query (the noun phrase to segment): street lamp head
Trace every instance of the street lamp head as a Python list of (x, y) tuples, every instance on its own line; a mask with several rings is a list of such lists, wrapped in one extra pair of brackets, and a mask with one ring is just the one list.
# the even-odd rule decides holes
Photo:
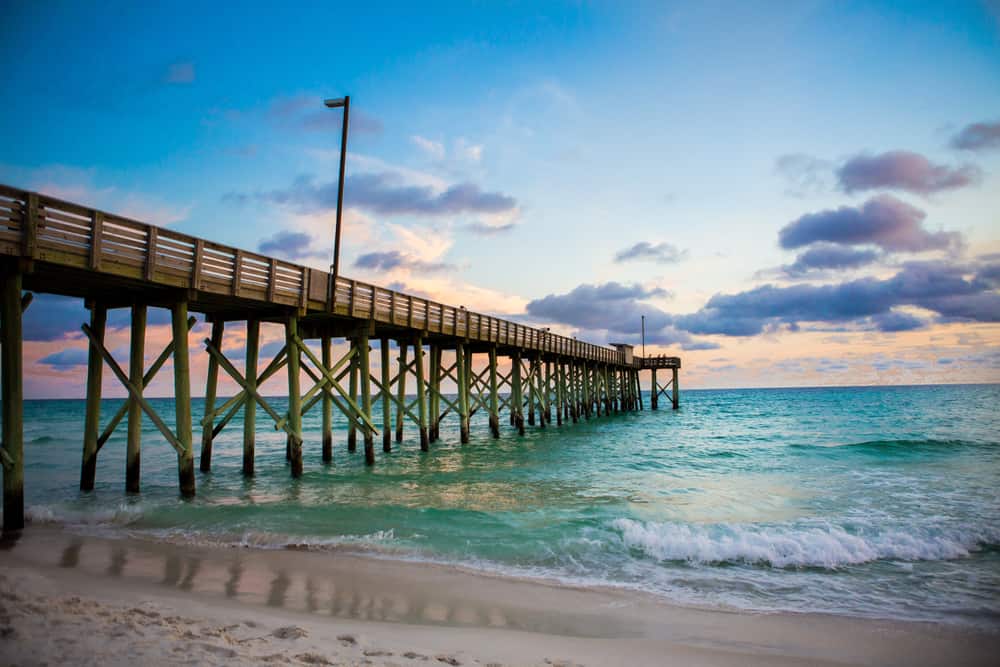
[(325, 106), (329, 108), (337, 108), (345, 106), (346, 98), (337, 98), (333, 99), (326, 99), (324, 102)]

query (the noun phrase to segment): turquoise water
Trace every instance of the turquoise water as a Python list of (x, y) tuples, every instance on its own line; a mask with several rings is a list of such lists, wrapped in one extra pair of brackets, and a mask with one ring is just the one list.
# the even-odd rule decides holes
[[(242, 426), (237, 419), (216, 440), (212, 474), (198, 474), (198, 497), (191, 502), (178, 499), (175, 454), (147, 420), (144, 426), (142, 495), (124, 495), (124, 424), (101, 452), (94, 493), (78, 493), (83, 401), (35, 401), (26, 403), (26, 493), (29, 519), (73, 524), (79, 530), (137, 534), (176, 541), (280, 548), (292, 545), (367, 552), (383, 557), (447, 562), (504, 574), (633, 587), (679, 602), (765, 610), (825, 611), (851, 615), (932, 620), (994, 626), (1000, 619), (1000, 385), (968, 386), (692, 391), (683, 393), (681, 410), (624, 414), (546, 430), (533, 428), (521, 439), (503, 422), (501, 440), (491, 440), (484, 414), (473, 417), (472, 443), (459, 445), (456, 421), (442, 424), (442, 440), (422, 455), (410, 424), (403, 444), (385, 456), (377, 439), (377, 465), (366, 469), (361, 453), (347, 454), (345, 428), (340, 423), (332, 466), (320, 463), (318, 410), (306, 416), (305, 476), (292, 481), (284, 457), (284, 438), (261, 416), (258, 429), (256, 478), (240, 475)], [(172, 400), (153, 400), (162, 415), (172, 415)], [(122, 401), (104, 402), (103, 417), (106, 421)]]

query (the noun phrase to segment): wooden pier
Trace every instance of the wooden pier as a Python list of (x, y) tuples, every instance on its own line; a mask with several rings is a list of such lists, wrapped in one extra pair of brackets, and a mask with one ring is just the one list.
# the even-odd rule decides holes
[[(255, 417), (258, 407), (287, 435), (286, 455), (294, 478), (303, 472), (302, 416), (317, 406), (322, 411), (321, 458), (325, 464), (333, 459), (332, 415), (334, 407), (349, 421), (348, 451), (355, 452), (360, 431), (366, 464), (375, 464), (375, 437), (381, 434), (383, 453), (402, 441), (406, 422), (416, 427), (422, 452), (439, 439), (441, 422), (449, 413), (457, 416), (461, 443), (469, 442), (470, 417), (480, 409), (487, 413), (492, 437), (500, 436), (500, 413), (506, 411), (510, 425), (523, 435), (527, 426), (548, 427), (555, 412), (556, 425), (644, 408), (638, 373), (648, 368), (652, 375), (651, 409), (657, 409), (659, 396), (668, 395), (674, 409), (679, 407), (679, 357), (634, 357), (630, 345), (604, 347), (364, 283), (325, 272), (215, 243), (32, 192), (0, 185), (0, 269), (3, 279), (0, 332), (2, 388), (3, 531), (23, 528), (23, 437), (22, 314), (30, 305), (32, 291), (84, 298), (91, 317), (81, 328), (90, 342), (80, 490), (93, 490), (98, 453), (124, 418), (127, 422), (126, 492), (140, 491), (142, 412), (177, 452), (179, 493), (193, 497), (196, 489), (188, 335), (196, 320), (189, 313), (202, 313), (212, 329), (203, 344), (209, 357), (199, 467), (203, 473), (212, 470), (212, 441), (234, 417), (243, 411), (243, 475), (254, 475)], [(105, 346), (107, 311), (118, 307), (131, 310), (130, 366), (123, 370)], [(144, 367), (146, 315), (150, 306), (171, 310), (172, 340), (148, 369)], [(175, 411), (173, 429), (142, 395), (163, 364), (173, 359)], [(105, 366), (129, 392), (127, 402), (102, 429), (100, 398)], [(259, 373), (259, 331), (262, 321), (284, 325), (285, 345)], [(226, 325), (232, 322), (246, 322), (245, 374), (223, 354)], [(287, 383), (288, 409), (282, 414), (272, 408), (260, 386), (281, 373)], [(241, 391), (224, 402), (216, 394), (220, 372), (234, 379)], [(350, 350), (337, 360), (331, 352), (334, 338), (347, 338)], [(372, 373), (372, 341), (379, 341), (379, 374)], [(441, 389), (446, 379), (457, 385), (455, 398)], [(656, 379), (657, 369), (672, 373), (664, 386)], [(306, 344), (307, 339), (320, 341), (319, 356)], [(499, 357), (509, 357), (509, 372), (500, 367)], [(381, 403), (381, 415), (373, 414), (373, 397)]]

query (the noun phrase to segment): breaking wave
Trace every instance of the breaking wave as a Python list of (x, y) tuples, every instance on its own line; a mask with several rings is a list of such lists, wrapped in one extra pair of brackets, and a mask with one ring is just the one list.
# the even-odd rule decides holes
[(611, 523), (627, 548), (659, 561), (683, 561), (706, 564), (731, 563), (766, 565), (778, 568), (813, 567), (830, 569), (880, 560), (947, 560), (966, 557), (971, 553), (1000, 544), (1000, 528), (987, 526), (931, 527), (870, 531), (852, 530), (833, 524), (761, 525), (657, 523), (621, 518)]

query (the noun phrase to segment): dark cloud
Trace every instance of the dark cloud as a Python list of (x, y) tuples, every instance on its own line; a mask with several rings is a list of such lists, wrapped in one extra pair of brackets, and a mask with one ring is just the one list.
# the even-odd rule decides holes
[[(497, 192), (486, 192), (470, 182), (455, 184), (440, 192), (435, 192), (430, 186), (406, 185), (398, 175), (390, 173), (365, 173), (348, 177), (345, 183), (345, 201), (347, 205), (362, 208), (379, 214), (390, 215), (446, 216), (467, 213), (483, 213), (490, 214), (513, 212), (518, 205), (513, 197)], [(259, 194), (258, 197), (272, 202), (293, 207), (302, 213), (316, 213), (335, 209), (338, 185), (336, 180), (325, 183), (316, 183), (313, 177), (303, 176), (296, 179), (289, 188)], [(241, 195), (235, 194), (226, 197), (238, 200)]]
[(889, 251), (917, 252), (930, 250), (955, 248), (961, 244), (961, 235), (954, 232), (930, 232), (923, 227), (926, 212), (888, 195), (880, 195), (869, 200), (859, 207), (844, 207), (807, 214), (788, 224), (779, 233), (780, 246), (787, 249), (803, 247), (816, 242), (828, 242), (843, 245), (873, 244)]
[(849, 159), (835, 171), (840, 188), (849, 193), (877, 189), (894, 189), (924, 195), (950, 189), (954, 189), (977, 183), (982, 177), (981, 171), (973, 165), (953, 167), (933, 163), (922, 155), (908, 151), (898, 150), (875, 155), (861, 154)]
[(977, 280), (980, 280), (994, 288), (1000, 288), (1000, 263), (989, 263), (979, 267), (976, 273)]
[(952, 138), (950, 143), (953, 148), (964, 150), (978, 150), (1000, 148), (1000, 121), (975, 123), (968, 125), (960, 131)]
[(641, 242), (620, 251), (614, 257), (614, 262), (621, 263), (629, 261), (652, 261), (663, 264), (677, 263), (686, 256), (687, 251), (682, 251), (670, 244), (665, 242), (654, 244), (647, 242)]
[(296, 232), (283, 229), (271, 237), (260, 242), (258, 246), (259, 253), (286, 259), (293, 261), (316, 257), (324, 257), (328, 255), (326, 248), (321, 249), (317, 247), (313, 237), (303, 232)]
[[(35, 342), (49, 342), (62, 340), (66, 338), (75, 339), (82, 338), (81, 324), (90, 322), (90, 314), (81, 298), (36, 293), (23, 318), (23, 340)], [(107, 311), (107, 328), (112, 329), (121, 329), (129, 326), (131, 313), (130, 308), (117, 308)], [(171, 320), (170, 310), (159, 308), (148, 308), (147, 313), (147, 326), (156, 326), (169, 324)]]
[(880, 257), (880, 253), (874, 250), (864, 249), (858, 249), (820, 242), (799, 255), (793, 264), (783, 267), (784, 273), (794, 276), (801, 275), (818, 270), (829, 270), (857, 268), (873, 263)]
[(612, 331), (629, 333), (637, 329), (642, 314), (647, 315), (647, 326), (653, 331), (671, 324), (671, 317), (657, 308), (640, 304), (640, 300), (667, 295), (667, 291), (660, 288), (648, 289), (639, 285), (625, 285), (614, 281), (600, 285), (581, 284), (566, 294), (557, 295), (553, 294), (529, 302), (526, 307), (528, 315), (546, 321), (558, 322), (587, 329), (608, 329)]
[(693, 314), (674, 317), (673, 322), (676, 327), (697, 334), (717, 334), (733, 336), (752, 336), (783, 326), (796, 328), (800, 322), (861, 323), (869, 322), (882, 330), (902, 330), (892, 328), (916, 324), (901, 313), (894, 313), (893, 309), (900, 306), (915, 306), (935, 312), (943, 318), (987, 322), (1000, 322), (1000, 294), (990, 291), (989, 285), (977, 279), (967, 280), (968, 267), (948, 265), (942, 262), (913, 262), (906, 264), (894, 277), (884, 280), (867, 278), (831, 285), (795, 285), (787, 287), (768, 285), (732, 295), (717, 294), (700, 310)]
[(456, 268), (453, 264), (441, 262), (427, 262), (403, 253), (397, 250), (382, 252), (373, 252), (360, 255), (354, 262), (353, 266), (378, 271), (390, 271), (394, 269), (405, 269), (418, 272), (438, 272), (452, 270)]
[(872, 317), (872, 322), (879, 331), (886, 332), (897, 332), (914, 330), (926, 326), (926, 321), (909, 313), (892, 310)]
[(528, 315), (535, 320), (565, 324), (579, 328), (578, 337), (596, 341), (640, 344), (641, 318), (645, 316), (647, 344), (680, 345), (687, 350), (717, 348), (716, 343), (693, 340), (687, 332), (677, 330), (673, 325), (673, 315), (642, 301), (654, 297), (665, 297), (671, 294), (662, 288), (649, 289), (639, 285), (628, 285), (614, 282), (598, 285), (582, 284), (567, 293), (559, 295), (554, 294), (529, 302), (526, 307)]
[(64, 370), (87, 365), (88, 361), (88, 350), (85, 348), (67, 348), (54, 353), (40, 359), (38, 363), (49, 366), (58, 370)]

